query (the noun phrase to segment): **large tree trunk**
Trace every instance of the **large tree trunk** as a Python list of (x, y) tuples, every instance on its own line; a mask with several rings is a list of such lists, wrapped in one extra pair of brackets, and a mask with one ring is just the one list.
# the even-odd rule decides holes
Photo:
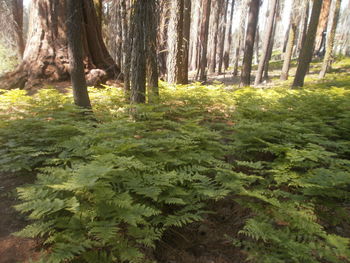
[(341, 2), (341, 0), (334, 0), (332, 4), (332, 11), (331, 15), (327, 32), (328, 32), (327, 37), (327, 42), (326, 51), (322, 67), (319, 76), (320, 78), (324, 78), (328, 69), (330, 68), (333, 58), (333, 50), (336, 31), (337, 26), (339, 18)]
[[(63, 81), (69, 79), (69, 66), (66, 27), (65, 23), (66, 17), (65, 10), (65, 1), (57, 0), (32, 0), (31, 4), (28, 40), (25, 50), (22, 62), (15, 72), (5, 75), (1, 80), (5, 82), (8, 88), (28, 88), (36, 84), (40, 84), (44, 81)], [(89, 84), (93, 84), (102, 78), (111, 77), (121, 77), (119, 68), (110, 56), (102, 39), (102, 33), (98, 25), (96, 13), (92, 0), (85, 0), (83, 3), (83, 26), (81, 31), (84, 51), (84, 58), (85, 70)], [(98, 71), (91, 69), (99, 69)]]
[(168, 46), (167, 69), (167, 81), (170, 83), (178, 83), (178, 84), (182, 83), (182, 63), (183, 49), (182, 51), (183, 45), (183, 28), (184, 6), (184, 0), (171, 0), (171, 11), (169, 24), (168, 29)]
[(261, 83), (263, 74), (264, 66), (268, 57), (269, 49), (270, 45), (272, 45), (272, 36), (274, 24), (276, 9), (278, 2), (277, 0), (270, 0), (269, 7), (269, 14), (267, 23), (264, 35), (263, 46), (262, 54), (260, 60), (257, 71), (255, 81), (255, 85), (259, 85)]
[(83, 0), (67, 0), (67, 34), (68, 46), (69, 60), (70, 72), (72, 84), (74, 101), (76, 105), (82, 107), (87, 108), (91, 108), (91, 105), (88, 93), (87, 88), (84, 69), (83, 54), (83, 48), (81, 36), (82, 24), (82, 14)]
[(242, 67), (241, 80), (241, 86), (248, 86), (250, 85), (251, 77), (251, 73), (253, 54), (255, 37), (259, 15), (260, 1), (258, 0), (251, 0), (249, 10), (248, 26), (247, 29), (245, 45), (243, 63)]
[(200, 34), (200, 43), (199, 68), (199, 80), (202, 81), (206, 81), (207, 79), (207, 58), (208, 38), (209, 24), (209, 20), (211, 9), (211, 0), (203, 0), (202, 11), (203, 9), (202, 16)]
[(25, 47), (25, 45), (23, 33), (23, 0), (12, 0), (12, 12), (14, 23), (15, 33), (16, 37), (16, 41), (19, 59), (22, 59)]
[(146, 66), (147, 74), (146, 76), (147, 82), (148, 103), (154, 103), (158, 101), (159, 95), (158, 79), (159, 77), (158, 70), (157, 47), (157, 23), (155, 15), (156, 9), (156, 0), (146, 0), (146, 36), (147, 56), (147, 62)]
[(224, 61), (225, 42), (227, 33), (229, 32), (226, 32), (227, 21), (229, 6), (229, 0), (225, 0), (221, 2), (223, 3), (221, 4), (225, 6), (225, 8), (221, 8), (220, 13), (219, 25), (218, 40), (218, 46), (217, 50), (218, 56), (218, 74), (222, 74), (222, 69)]
[(311, 61), (312, 59), (315, 39), (320, 13), (322, 5), (322, 0), (314, 0), (311, 17), (306, 37), (305, 42), (301, 50), (298, 62), (299, 62), (294, 80), (293, 87), (302, 87), (304, 84), (304, 79)]

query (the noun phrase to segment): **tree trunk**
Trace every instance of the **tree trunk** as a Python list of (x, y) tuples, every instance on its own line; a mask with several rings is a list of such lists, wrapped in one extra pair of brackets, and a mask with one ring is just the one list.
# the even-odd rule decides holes
[(245, 38), (246, 25), (247, 13), (248, 8), (246, 7), (247, 3), (247, 0), (242, 0), (240, 10), (241, 8), (240, 15), (240, 22), (238, 32), (239, 30), (238, 37), (238, 41), (235, 52), (235, 61), (233, 73), (233, 76), (237, 76), (238, 74), (238, 68), (241, 55), (240, 56), (241, 52)]
[(272, 45), (272, 36), (274, 24), (276, 9), (278, 2), (277, 0), (270, 0), (269, 9), (269, 14), (267, 23), (264, 35), (263, 46), (262, 54), (260, 60), (257, 71), (255, 81), (255, 86), (259, 85), (261, 83), (264, 67), (264, 65), (268, 56), (270, 44)]
[(326, 31), (327, 27), (329, 14), (330, 12), (331, 0), (323, 0), (323, 2), (319, 20), (318, 26), (316, 34), (314, 53), (320, 55), (324, 46), (325, 39), (325, 35), (324, 32)]
[(93, 0), (95, 9), (96, 11), (97, 20), (97, 24), (100, 30), (101, 32), (102, 30), (102, 21), (103, 17), (102, 4), (102, 0)]
[(243, 63), (242, 67), (241, 80), (241, 86), (250, 86), (251, 76), (252, 60), (253, 56), (254, 44), (257, 25), (259, 17), (260, 0), (251, 0), (249, 10), (248, 25), (246, 35)]
[[(230, 54), (232, 39), (232, 28), (233, 16), (234, 12), (235, 0), (232, 0), (231, 7), (230, 18), (228, 23), (226, 23), (226, 25), (224, 49), (223, 59), (224, 69), (227, 70), (229, 66), (230, 60)], [(221, 65), (219, 65), (219, 74), (221, 71)]]
[(22, 59), (25, 47), (25, 44), (23, 34), (23, 0), (12, 0), (12, 12), (14, 23), (14, 25), (16, 37), (17, 51), (19, 59)]
[(82, 28), (82, 12), (83, 0), (67, 0), (67, 38), (68, 42), (69, 64), (71, 80), (72, 84), (74, 101), (76, 105), (85, 108), (91, 108), (91, 105), (88, 93), (87, 88), (84, 69), (83, 56), (83, 48), (81, 36)]
[(202, 15), (200, 34), (200, 43), (199, 68), (199, 80), (202, 81), (206, 81), (207, 79), (207, 74), (206, 70), (207, 66), (207, 56), (208, 40), (209, 20), (211, 9), (211, 0), (203, 0), (203, 4), (202, 9), (203, 10)]
[(184, 4), (184, 0), (171, 0), (171, 10), (170, 19), (168, 27), (168, 46), (167, 69), (167, 81), (170, 83), (175, 83), (179, 84), (182, 83), (182, 58), (183, 54), (182, 50), (183, 44), (183, 30)]
[[(63, 81), (69, 79), (69, 66), (66, 27), (64, 21), (66, 20), (65, 7), (65, 1), (55, 0), (32, 0), (31, 7), (28, 39), (22, 62), (15, 72), (7, 74), (0, 80), (8, 84), (2, 85), (11, 88), (28, 88), (35, 85), (42, 85), (42, 81)], [(83, 3), (83, 20), (82, 35), (85, 70), (88, 73), (86, 77), (90, 85), (93, 85), (107, 77), (121, 77), (119, 68), (110, 56), (102, 39), (102, 33), (97, 24), (97, 18), (94, 6), (92, 0), (85, 0)]]
[(122, 28), (122, 43), (123, 59), (122, 68), (124, 76), (124, 86), (125, 96), (128, 101), (130, 98), (130, 73), (131, 63), (132, 41), (132, 28), (131, 21), (130, 4), (130, 0), (121, 0), (121, 6)]
[(219, 25), (218, 40), (218, 46), (217, 50), (218, 56), (218, 74), (222, 74), (222, 70), (224, 62), (224, 55), (226, 40), (228, 32), (226, 32), (228, 14), (229, 10), (229, 0), (225, 0), (221, 2), (225, 7), (226, 8), (221, 8), (220, 13)]
[(290, 24), (288, 38), (286, 46), (286, 48), (282, 70), (280, 78), (282, 80), (287, 80), (289, 75), (290, 64), (296, 39), (297, 29), (299, 25), (300, 19), (300, 11), (298, 11), (298, 7), (300, 3), (300, 0), (294, 0), (293, 3), (292, 7), (292, 11), (290, 20)]
[(155, 15), (156, 9), (156, 0), (146, 0), (146, 35), (147, 57), (147, 62), (146, 66), (147, 70), (147, 74), (146, 78), (147, 80), (147, 84), (148, 102), (153, 103), (157, 102), (159, 97), (158, 80), (159, 75), (158, 72), (157, 46), (157, 23)]
[(220, 15), (220, 7), (222, 6), (222, 2), (221, 0), (212, 1), (212, 2), (210, 22), (210, 27), (211, 31), (209, 45), (210, 46), (209, 51), (210, 49), (209, 56), (209, 73), (215, 73), (216, 65), (217, 48), (218, 38), (219, 25)]
[(145, 92), (146, 94), (146, 57), (147, 59), (146, 50), (146, 31), (145, 33), (146, 25), (146, 16), (147, 5), (145, 0), (135, 0), (133, 4), (133, 13), (132, 17), (133, 31), (133, 44), (131, 58), (131, 103), (145, 103), (146, 99)]
[(305, 10), (304, 8), (303, 21), (303, 28), (300, 32), (299, 42), (297, 46), (298, 51), (298, 55), (300, 55), (301, 50), (304, 45), (305, 40), (306, 38), (308, 27), (309, 13), (310, 9), (310, 5), (309, 0), (304, 0)]
[(325, 56), (319, 76), (320, 78), (324, 78), (328, 69), (330, 68), (333, 58), (333, 50), (336, 31), (337, 26), (339, 18), (341, 4), (341, 0), (334, 0), (332, 4), (332, 11), (327, 32), (328, 32), (327, 37), (327, 43)]
[(189, 66), (189, 49), (190, 45), (191, 15), (191, 0), (184, 0), (184, 7), (183, 28), (183, 45), (182, 50), (183, 48), (182, 65), (182, 78), (181, 76), (182, 83), (180, 84), (188, 84)]
[(193, 25), (191, 29), (190, 44), (190, 70), (196, 70), (198, 65), (199, 50), (200, 50), (199, 44), (200, 38), (199, 34), (200, 28), (200, 18), (201, 10), (200, 5), (201, 7), (200, 1), (202, 0), (192, 0), (192, 22), (191, 24)]
[(313, 50), (315, 39), (318, 22), (322, 5), (322, 0), (314, 0), (311, 17), (306, 37), (305, 42), (301, 50), (299, 58), (299, 62), (294, 80), (293, 87), (302, 87), (304, 84), (304, 79), (311, 61), (312, 60)]

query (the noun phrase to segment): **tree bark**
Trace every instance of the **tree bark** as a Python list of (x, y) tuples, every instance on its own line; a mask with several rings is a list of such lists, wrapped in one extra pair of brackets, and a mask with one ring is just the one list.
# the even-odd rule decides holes
[(286, 48), (282, 70), (280, 78), (282, 80), (287, 80), (289, 75), (290, 64), (292, 56), (296, 38), (297, 30), (300, 20), (300, 11), (298, 11), (298, 7), (300, 3), (300, 0), (294, 0), (293, 2), (291, 15), (290, 22), (288, 38), (286, 46)]
[(257, 71), (255, 81), (255, 86), (259, 85), (261, 83), (264, 67), (264, 65), (268, 56), (269, 49), (272, 39), (271, 39), (273, 31), (275, 14), (276, 13), (276, 9), (278, 2), (277, 0), (270, 0), (269, 9), (269, 14), (267, 23), (264, 35), (263, 46), (262, 54), (260, 60)]
[[(227, 70), (229, 66), (230, 60), (230, 53), (232, 41), (232, 27), (233, 17), (235, 5), (235, 0), (232, 0), (231, 5), (229, 21), (228, 23), (224, 23), (226, 24), (225, 35), (224, 48), (223, 61), (224, 69)], [(221, 63), (219, 63), (219, 72), (220, 74), (222, 70)]]
[(146, 38), (147, 54), (146, 69), (147, 73), (146, 77), (147, 81), (147, 95), (149, 103), (154, 103), (158, 102), (159, 97), (158, 76), (159, 78), (158, 70), (157, 47), (157, 23), (155, 15), (156, 9), (156, 0), (146, 0)]
[(183, 45), (183, 29), (184, 7), (184, 0), (171, 0), (171, 11), (169, 24), (168, 29), (168, 46), (167, 69), (167, 81), (170, 83), (175, 83), (179, 84), (182, 83), (182, 63), (183, 49), (182, 51)]
[(252, 60), (253, 56), (254, 44), (257, 25), (259, 17), (260, 0), (251, 0), (249, 7), (248, 27), (247, 28), (245, 45), (243, 63), (242, 67), (241, 80), (241, 86), (250, 86), (251, 76)]
[(317, 29), (316, 34), (314, 53), (319, 55), (323, 48), (323, 44), (325, 41), (325, 36), (324, 32), (326, 31), (327, 27), (329, 14), (330, 12), (331, 0), (323, 0), (322, 8), (321, 11), (318, 25)]
[(122, 41), (123, 59), (122, 68), (124, 76), (124, 86), (125, 96), (128, 100), (130, 97), (130, 72), (131, 62), (132, 40), (132, 28), (131, 23), (130, 4), (130, 0), (121, 0), (121, 5), (122, 27)]
[(311, 17), (306, 37), (305, 42), (301, 50), (299, 58), (299, 62), (294, 80), (293, 87), (302, 87), (304, 84), (304, 79), (306, 74), (312, 58), (315, 39), (318, 22), (322, 5), (322, 0), (314, 0)]
[(209, 67), (209, 73), (215, 73), (216, 67), (217, 46), (218, 42), (219, 21), (220, 19), (220, 9), (222, 2), (221, 0), (216, 0), (211, 2), (212, 8), (211, 6), (210, 26), (209, 26), (211, 30), (209, 45), (210, 46), (209, 51), (210, 49), (209, 56), (209, 64), (208, 69)]
[(18, 57), (21, 60), (23, 57), (23, 55), (25, 47), (25, 43), (23, 33), (23, 0), (12, 0), (12, 14), (14, 22), (14, 26), (15, 30), (16, 38), (17, 49)]
[(135, 0), (133, 6), (132, 25), (133, 23), (133, 44), (131, 56), (131, 103), (145, 103), (146, 99), (146, 57), (147, 59), (146, 50), (146, 33), (145, 31), (146, 27), (147, 9), (147, 5), (145, 0)]
[(328, 32), (327, 37), (327, 43), (325, 56), (319, 76), (320, 78), (324, 78), (328, 69), (332, 66), (331, 65), (333, 58), (333, 50), (336, 31), (337, 26), (339, 18), (341, 4), (341, 0), (334, 0), (332, 4), (332, 11), (327, 32)]
[(82, 34), (82, 12), (83, 0), (67, 0), (67, 36), (68, 42), (69, 64), (71, 80), (72, 84), (74, 101), (77, 106), (90, 109), (91, 105), (88, 93), (87, 88), (84, 69), (83, 56), (83, 50), (81, 34)]
[[(31, 7), (28, 39), (22, 62), (15, 71), (4, 76), (0, 81), (7, 83), (6, 87), (11, 88), (29, 88), (36, 85), (42, 85), (42, 81), (63, 81), (69, 79), (69, 67), (66, 26), (64, 22), (66, 20), (65, 7), (65, 1), (55, 0), (32, 0)], [(109, 77), (122, 77), (119, 67), (115, 64), (108, 52), (102, 38), (102, 34), (96, 22), (97, 20), (95, 9), (92, 0), (85, 0), (83, 3), (83, 20), (82, 27), (83, 57), (89, 85), (93, 85), (97, 82)]]
[(199, 68), (199, 80), (202, 81), (206, 81), (207, 79), (207, 56), (208, 40), (209, 20), (211, 9), (211, 0), (203, 0), (202, 13), (201, 27), (200, 34), (200, 43)]
[(181, 84), (188, 84), (189, 68), (189, 51), (190, 43), (191, 23), (191, 13), (192, 5), (191, 0), (184, 0), (184, 7), (183, 28), (183, 45), (182, 50), (183, 48), (182, 65), (182, 74), (181, 78), (182, 82)]

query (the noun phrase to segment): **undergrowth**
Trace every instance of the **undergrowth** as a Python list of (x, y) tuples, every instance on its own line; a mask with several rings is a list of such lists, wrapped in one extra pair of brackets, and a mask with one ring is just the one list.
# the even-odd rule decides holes
[(41, 262), (144, 262), (152, 260), (151, 251), (166, 230), (202, 220), (202, 216), (207, 213), (206, 201), (230, 196), (243, 207), (250, 209), (250, 216), (237, 237), (226, 237), (246, 253), (248, 262), (349, 262), (350, 157), (350, 78), (344, 74), (331, 74), (327, 81), (311, 84), (301, 90), (278, 87), (266, 90), (248, 89), (232, 90), (220, 85), (206, 86), (195, 84), (188, 86), (170, 86), (163, 84), (160, 104), (137, 106), (131, 118), (129, 106), (124, 103), (122, 92), (113, 88), (89, 89), (97, 121), (86, 120), (72, 104), (71, 97), (48, 88), (31, 97), (21, 90), (3, 91), (0, 97), (0, 172), (14, 172), (20, 174), (37, 173), (37, 182), (17, 189), (21, 203), (15, 207), (29, 217), (31, 223), (16, 235), (41, 238), (46, 249)]

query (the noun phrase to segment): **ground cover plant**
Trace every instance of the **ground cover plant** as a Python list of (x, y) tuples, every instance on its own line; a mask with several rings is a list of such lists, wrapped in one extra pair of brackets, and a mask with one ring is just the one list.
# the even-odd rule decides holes
[[(144, 262), (153, 260), (152, 251), (165, 232), (174, 227), (182, 227), (202, 219), (209, 211), (206, 202), (227, 198), (239, 203), (243, 210), (248, 208), (247, 219), (237, 236), (226, 236), (227, 240), (244, 252), (247, 262), (349, 262), (350, 148), (350, 76), (345, 72), (338, 72), (335, 64), (334, 72), (323, 81), (308, 80), (310, 84), (301, 89), (290, 89), (288, 85), (265, 89), (227, 87), (219, 84), (205, 86), (198, 83), (183, 86), (162, 84), (160, 104), (131, 106), (125, 103), (122, 91), (111, 87), (89, 90), (94, 111), (94, 119), (87, 117), (73, 105), (71, 95), (60, 93), (52, 88), (41, 90), (32, 97), (20, 90), (0, 91), (0, 168), (2, 173), (37, 174), (36, 183), (18, 188), (19, 203), (15, 208), (29, 217), (29, 225), (16, 235), (39, 238), (43, 245), (42, 262)], [(350, 64), (348, 60), (341, 60), (338, 65)]]

